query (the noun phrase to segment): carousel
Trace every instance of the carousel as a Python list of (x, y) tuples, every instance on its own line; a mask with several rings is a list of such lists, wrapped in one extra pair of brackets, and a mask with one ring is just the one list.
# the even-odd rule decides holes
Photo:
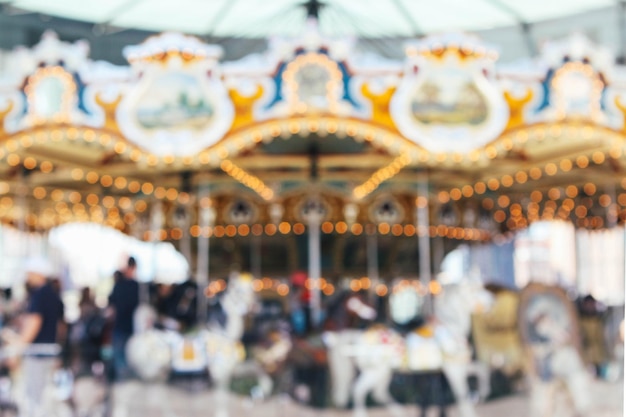
[[(51, 256), (72, 287), (99, 287), (103, 266), (88, 265), (86, 252), (116, 254), (88, 258), (114, 268), (121, 253), (145, 253), (142, 283), (193, 283), (193, 326), (153, 327), (160, 319), (148, 306), (150, 290), (144, 292), (128, 354), (140, 381), (117, 396), (134, 405), (142, 388), (155, 400), (168, 395), (173, 373), (208, 377), (217, 415), (243, 412), (232, 391), (273, 415), (295, 404), (376, 415), (384, 404), (386, 412), (402, 413), (417, 400), (425, 417), (427, 405), (454, 404), (460, 417), (483, 415), (494, 398), (524, 398), (532, 415), (611, 415), (621, 413), (623, 381), (623, 312), (626, 263), (626, 72), (610, 49), (578, 33), (544, 43), (531, 61), (500, 64), (498, 48), (469, 33), (443, 33), (407, 39), (401, 60), (363, 51), (355, 38), (329, 29), (319, 2), (311, 1), (297, 35), (280, 25), (281, 36), (269, 38), (266, 49), (223, 61), (224, 48), (197, 37), (167, 30), (123, 49), (124, 64), (91, 59), (88, 41), (65, 42), (48, 30), (34, 46), (7, 51), (0, 69), (0, 281), (10, 288), (23, 260), (34, 254)], [(124, 247), (98, 237), (80, 238), (84, 230), (105, 230), (135, 242)], [(603, 305), (604, 319), (585, 313), (583, 297)], [(599, 403), (594, 393), (616, 389), (615, 404)]]

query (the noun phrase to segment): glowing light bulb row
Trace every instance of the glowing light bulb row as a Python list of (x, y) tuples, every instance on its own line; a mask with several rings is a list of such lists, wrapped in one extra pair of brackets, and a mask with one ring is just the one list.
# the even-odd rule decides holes
[(70, 206), (63, 202), (57, 203), (54, 208), (49, 207), (43, 210), (39, 214), (31, 213), (23, 213), (20, 208), (0, 200), (0, 216), (8, 220), (16, 221), (19, 219), (24, 219), (26, 225), (32, 228), (46, 230), (65, 223), (74, 222), (88, 222), (104, 224), (124, 231), (126, 225), (131, 222), (128, 213), (122, 216), (120, 212), (116, 207), (108, 210), (102, 210), (101, 207), (92, 207), (88, 209), (80, 203)]
[[(255, 292), (268, 291), (272, 291), (282, 297), (287, 296), (290, 292), (290, 286), (282, 280), (274, 279), (267, 277), (260, 279), (254, 279), (252, 282), (252, 287)], [(222, 279), (219, 279), (210, 283), (205, 289), (204, 293), (208, 298), (213, 297), (226, 290), (227, 286), (226, 282)], [(327, 284), (331, 286), (333, 284)]]
[[(148, 203), (144, 200), (132, 201), (129, 197), (123, 196), (116, 200), (114, 196), (105, 196), (101, 198), (95, 194), (89, 194), (83, 198), (77, 191), (71, 192), (66, 196), (64, 192), (57, 189), (48, 194), (55, 204), (42, 210), (46, 223), (51, 225), (75, 221), (92, 221), (101, 222), (109, 220), (114, 221), (119, 229), (125, 225), (132, 226), (137, 222), (139, 214), (147, 211)], [(349, 233), (358, 236), (364, 233), (399, 236), (410, 236), (427, 233), (431, 236), (442, 236), (462, 240), (485, 240), (489, 238), (489, 232), (473, 228), (450, 227), (443, 225), (431, 226), (426, 230), (421, 230), (410, 224), (392, 224), (382, 223), (377, 226), (370, 224), (364, 226), (358, 223), (350, 225), (342, 221), (336, 223), (328, 222), (321, 223), (321, 231), (326, 234), (336, 233), (340, 234)], [(189, 232), (192, 237), (208, 236), (223, 237), (246, 236), (250, 234), (258, 236), (264, 234), (270, 237), (278, 233), (285, 235), (291, 233), (301, 236), (306, 230), (306, 226), (302, 223), (291, 224), (286, 221), (279, 224), (221, 225), (210, 227), (190, 226)], [(152, 231), (146, 231), (143, 236), (145, 240), (164, 239), (180, 240), (183, 236), (182, 229), (175, 227), (169, 230), (162, 229), (157, 232), (157, 236), (152, 236)], [(0, 197), (0, 216), (6, 216), (19, 208), (15, 207), (14, 201), (10, 196)], [(38, 186), (33, 192), (37, 198), (44, 198), (45, 190)], [(32, 225), (40, 224), (37, 220)], [(14, 218), (20, 213), (14, 213)]]
[(17, 144), (21, 147), (28, 147), (36, 143), (57, 142), (63, 140), (81, 140), (87, 143), (99, 142), (103, 146), (111, 149), (135, 162), (152, 167), (157, 167), (165, 165), (200, 166), (210, 164), (216, 167), (223, 160), (262, 141), (280, 136), (287, 138), (293, 135), (315, 132), (321, 135), (330, 134), (353, 136), (358, 140), (366, 140), (397, 153), (406, 153), (411, 160), (429, 165), (451, 165), (487, 161), (508, 152), (516, 146), (532, 140), (540, 142), (549, 137), (557, 140), (562, 137), (579, 137), (590, 140), (595, 134), (611, 145), (611, 150), (607, 153), (614, 158), (619, 158), (624, 152), (624, 138), (619, 132), (589, 123), (579, 122), (544, 123), (507, 132), (491, 144), (467, 154), (453, 153), (432, 153), (411, 144), (396, 132), (372, 124), (366, 120), (346, 119), (329, 116), (310, 116), (260, 122), (253, 126), (227, 134), (221, 145), (202, 151), (196, 155), (183, 157), (171, 155), (158, 156), (142, 150), (119, 137), (117, 133), (88, 127), (72, 126), (61, 124), (37, 127), (28, 133), (17, 133), (5, 140), (8, 146), (0, 147), (0, 160), (13, 151), (7, 150), (16, 147), (8, 143)]
[[(76, 93), (77, 87), (72, 75), (60, 66), (49, 66), (40, 68), (28, 78), (24, 91), (27, 99), (29, 112), (28, 117), (33, 125), (42, 125), (49, 122), (58, 123), (66, 123), (70, 121), (72, 108), (76, 100)], [(37, 88), (40, 83), (47, 79), (55, 79), (62, 84), (62, 90), (60, 100), (60, 107), (56, 113), (52, 115), (45, 115), (41, 114), (37, 111), (41, 106), (36, 102), (41, 99), (41, 94), (36, 94)]]
[(136, 53), (128, 56), (129, 62), (164, 63), (173, 58), (179, 58), (183, 63), (188, 64), (194, 62), (199, 62), (205, 60), (208, 56), (206, 52), (199, 48), (193, 49), (185, 49), (181, 50), (177, 47), (173, 47), (169, 49), (154, 50), (149, 54), (140, 54)]
[[(191, 199), (190, 195), (184, 192), (180, 192), (175, 188), (155, 187), (154, 183), (135, 180), (130, 180), (122, 176), (114, 177), (110, 175), (106, 174), (101, 175), (95, 171), (86, 171), (80, 168), (73, 168), (70, 173), (71, 177), (74, 181), (80, 182), (84, 181), (92, 185), (99, 184), (105, 188), (115, 188), (119, 190), (127, 190), (134, 194), (141, 192), (146, 195), (154, 194), (157, 199), (166, 199), (171, 201), (178, 200), (184, 204), (188, 203)], [(12, 166), (16, 166), (22, 163), (28, 169), (34, 169), (38, 167), (44, 173), (50, 173), (55, 168), (53, 163), (47, 160), (39, 161), (33, 157), (29, 156), (25, 157), (23, 162), (18, 154), (12, 153), (7, 156), (7, 163)], [(36, 187), (33, 192), (34, 196), (39, 199), (44, 198), (48, 192), (42, 187)], [(7, 182), (0, 182), (0, 195), (8, 193), (10, 188)], [(55, 190), (57, 195), (63, 192)]]
[[(472, 184), (468, 184), (448, 190), (443, 190), (438, 193), (437, 198), (440, 203), (447, 203), (451, 200), (457, 201), (463, 198), (470, 198), (475, 195), (480, 195), (485, 194), (488, 190), (495, 191), (501, 188), (509, 188), (516, 184), (525, 184), (526, 182), (539, 180), (545, 176), (553, 176), (560, 172), (569, 172), (576, 166), (581, 169), (585, 169), (589, 167), (592, 162), (597, 165), (601, 165), (606, 161), (607, 157), (614, 158), (619, 158), (622, 154), (612, 150), (607, 153), (600, 151), (593, 152), (590, 157), (586, 155), (580, 155), (573, 160), (567, 158), (563, 159), (558, 162), (548, 162), (542, 167), (533, 167), (526, 170), (520, 170), (513, 174), (505, 174), (500, 176), (478, 181)], [(620, 182), (622, 188), (626, 189), (626, 180)]]
[(269, 201), (275, 196), (273, 190), (266, 186), (264, 182), (254, 175), (250, 174), (233, 163), (229, 160), (224, 160), (220, 165), (221, 169), (230, 176), (242, 184), (251, 189), (261, 196), (264, 200)]
[(255, 145), (264, 140), (271, 140), (279, 136), (286, 138), (300, 134), (305, 135), (312, 132), (322, 135), (333, 134), (339, 137), (348, 136), (353, 137), (357, 140), (365, 140), (381, 147), (392, 149), (394, 153), (409, 152), (415, 147), (409, 145), (406, 139), (397, 134), (379, 126), (375, 126), (366, 121), (355, 119), (348, 119), (331, 116), (318, 116), (302, 117), (298, 116), (282, 120), (270, 120), (256, 123), (252, 126), (227, 134), (219, 145), (204, 150), (193, 156), (180, 156), (170, 155), (158, 156), (141, 149), (125, 140), (116, 132), (82, 126), (69, 126), (65, 124), (51, 124), (39, 126), (27, 132), (18, 132), (4, 140), (4, 146), (0, 145), (0, 161), (6, 158), (7, 154), (13, 153), (20, 149), (50, 142), (73, 141), (79, 140), (89, 144), (96, 143), (119, 154), (140, 165), (157, 168), (170, 165), (177, 166), (201, 166), (205, 165), (218, 166), (225, 159)]
[(298, 73), (303, 68), (312, 66), (321, 68), (329, 76), (325, 86), (328, 111), (335, 114), (338, 110), (338, 96), (341, 91), (343, 75), (337, 63), (324, 54), (318, 53), (305, 53), (297, 56), (292, 62), (288, 64), (283, 74), (283, 81), (287, 89), (287, 95), (286, 99), (291, 109), (298, 114), (303, 114), (307, 112), (308, 108), (307, 103), (301, 100), (299, 91), (300, 83), (297, 79)]
[(160, 157), (144, 151), (128, 142), (116, 133), (87, 127), (69, 126), (65, 124), (49, 124), (36, 127), (27, 133), (19, 132), (6, 139), (3, 146), (0, 146), (0, 161), (20, 149), (27, 149), (36, 144), (45, 144), (51, 142), (60, 142), (65, 141), (74, 142), (79, 140), (87, 144), (98, 143), (105, 148), (125, 157), (138, 164), (157, 168), (161, 165), (172, 165), (189, 166), (193, 164), (201, 165), (219, 161), (216, 152), (202, 152), (194, 157), (175, 157), (171, 155), (167, 155)]
[(411, 161), (410, 157), (406, 154), (402, 154), (394, 159), (392, 163), (378, 170), (365, 182), (354, 189), (353, 194), (356, 199), (362, 199), (371, 193), (380, 186), (380, 184), (392, 178), (400, 172), (402, 168), (406, 167)]
[[(31, 156), (27, 156), (23, 157), (16, 153), (17, 148), (13, 144), (16, 142), (10, 142), (4, 147), (6, 148), (15, 149), (7, 154), (5, 159), (7, 164), (12, 167), (16, 167), (20, 165), (29, 170), (33, 170), (37, 168), (44, 173), (48, 173), (52, 172), (54, 168), (54, 164), (47, 160), (39, 160)], [(0, 148), (0, 155), (2, 155), (4, 151)]]
[[(515, 229), (522, 228), (539, 219), (553, 216), (557, 206), (543, 214), (543, 218), (536, 215), (538, 205), (545, 197), (551, 201), (550, 207), (558, 200), (562, 200), (562, 207), (557, 214), (565, 220), (571, 211), (579, 218), (586, 218), (587, 208), (580, 204), (574, 209), (575, 204), (573, 198), (586, 196), (583, 201), (590, 200), (586, 205), (594, 203), (589, 197), (596, 195), (597, 187), (592, 183), (588, 183), (583, 186), (569, 185), (560, 188), (554, 187), (544, 193), (536, 190), (529, 194), (530, 202), (527, 207), (529, 214), (526, 218), (514, 215), (521, 212), (518, 203), (513, 203), (508, 195), (501, 195), (495, 200), (489, 197), (482, 200), (482, 207), (493, 212), (494, 220), (499, 223), (506, 222), (508, 227)], [(107, 212), (116, 211), (118, 206), (122, 210), (143, 213), (149, 205), (144, 199), (133, 200), (129, 196), (115, 197), (108, 195), (102, 197), (94, 193), (84, 195), (77, 191), (70, 191), (58, 189), (48, 190), (40, 185), (32, 190), (32, 194), (35, 199), (41, 200), (48, 197), (59, 211), (59, 207), (67, 207), (66, 200), (74, 205), (72, 211), (84, 211), (85, 204), (93, 208)], [(217, 237), (239, 235), (244, 236), (252, 232), (258, 235), (264, 232), (269, 235), (279, 233), (286, 234), (292, 231), (296, 234), (304, 234), (305, 226), (301, 223), (291, 224), (283, 222), (278, 225), (266, 225), (264, 230), (260, 224), (255, 230), (246, 225), (234, 226), (217, 226), (216, 233)], [(413, 236), (417, 229), (411, 224), (404, 225), (383, 223), (375, 227), (369, 224), (366, 233), (374, 233)], [(349, 226), (343, 220), (336, 223), (324, 222), (321, 226), (322, 232), (329, 234), (334, 232), (340, 234), (349, 232), (357, 236), (364, 232), (363, 226), (357, 223)], [(430, 234), (452, 238), (473, 237), (468, 228), (461, 233), (460, 228), (448, 227), (438, 227)], [(626, 207), (626, 193), (619, 193), (614, 200), (607, 194), (603, 194), (598, 197), (598, 205), (607, 209), (617, 204), (623, 208)], [(0, 208), (13, 206), (13, 199), (7, 195), (1, 201)], [(0, 182), (0, 195), (7, 193), (9, 186), (6, 182)], [(135, 215), (127, 213), (124, 220), (128, 224), (133, 224)], [(191, 234), (199, 237), (198, 229), (192, 227)], [(507, 216), (505, 209), (510, 206), (512, 220)], [(183, 234), (176, 232), (169, 237), (176, 239)], [(626, 179), (621, 184), (626, 186)]]
[(208, 298), (215, 296), (220, 293), (226, 290), (227, 289), (227, 285), (225, 280), (223, 279), (220, 279), (213, 281), (205, 288), (204, 292), (205, 296), (210, 297)]
[(449, 54), (456, 55), (463, 60), (470, 59), (480, 60), (486, 58), (495, 62), (498, 58), (498, 53), (494, 50), (489, 49), (483, 46), (479, 46), (469, 43), (461, 45), (450, 42), (448, 43), (437, 43), (426, 46), (421, 46), (411, 45), (406, 48), (406, 54), (411, 57), (422, 56), (430, 59), (434, 58), (438, 59), (442, 59)]
[(557, 118), (564, 119), (567, 115), (567, 108), (568, 98), (563, 96), (563, 92), (567, 87), (562, 80), (567, 78), (573, 74), (576, 77), (585, 77), (591, 85), (591, 90), (589, 91), (588, 106), (587, 112), (594, 121), (598, 121), (602, 117), (601, 100), (602, 92), (604, 88), (604, 84), (599, 75), (590, 64), (579, 62), (568, 62), (556, 71), (551, 82), (553, 91), (557, 93), (554, 104)]
[[(355, 236), (377, 233), (383, 235), (404, 236), (408, 237), (426, 233), (431, 237), (440, 236), (452, 239), (478, 241), (490, 239), (490, 233), (484, 229), (474, 228), (453, 227), (440, 224), (430, 226), (427, 230), (423, 231), (410, 224), (403, 225), (399, 224), (390, 225), (385, 222), (377, 226), (370, 224), (364, 226), (356, 223), (348, 227), (345, 222), (338, 222), (334, 224), (330, 222), (324, 222), (321, 226), (322, 232), (326, 234), (335, 233), (339, 234), (350, 233)], [(263, 235), (272, 236), (278, 233), (286, 235), (292, 233), (300, 235), (306, 231), (306, 226), (302, 223), (291, 224), (287, 222), (282, 222), (277, 226), (273, 224), (254, 224), (250, 226), (245, 224), (236, 225), (232, 224), (201, 228), (199, 225), (191, 225), (189, 234), (194, 237), (214, 237), (219, 238), (240, 236), (245, 237), (251, 234), (257, 236)], [(164, 236), (172, 235), (165, 230)]]
[[(442, 290), (441, 284), (436, 281), (432, 281), (427, 285), (423, 285), (420, 281), (403, 279), (391, 286), (391, 292), (396, 293), (407, 290), (413, 290), (423, 296), (428, 294), (437, 295), (441, 294)], [(288, 296), (291, 290), (290, 286), (286, 281), (267, 277), (254, 279), (252, 282), (254, 292), (269, 291), (275, 292), (280, 296)], [(349, 279), (348, 284), (349, 289), (354, 292), (365, 291), (372, 291), (378, 296), (383, 297), (389, 294), (390, 287), (384, 283), (375, 284), (367, 277)], [(331, 296), (336, 290), (336, 286), (321, 276), (317, 281), (308, 277), (305, 281), (304, 286), (309, 291), (319, 289), (324, 295)], [(226, 290), (227, 284), (222, 278), (211, 283), (205, 290), (205, 295), (212, 297)]]
[[(530, 195), (530, 200), (526, 205), (525, 211), (520, 203), (510, 203), (509, 197), (501, 196), (497, 199), (497, 204), (490, 198), (485, 199), (481, 202), (484, 209), (493, 210), (492, 216), (495, 222), (505, 224), (509, 230), (524, 229), (534, 222), (545, 220), (559, 220), (575, 222), (577, 226), (582, 227), (601, 228), (606, 226), (605, 218), (613, 218), (612, 223), (626, 222), (626, 193), (620, 193), (614, 202), (608, 194), (601, 195), (598, 200), (600, 209), (605, 211), (603, 216), (596, 215), (590, 216), (594, 202), (590, 197), (595, 191), (595, 186), (589, 187), (582, 193), (580, 201), (576, 203), (574, 199), (579, 194), (573, 192), (574, 186), (565, 186), (565, 195), (561, 195), (558, 189), (554, 188), (547, 193), (548, 199), (541, 205), (544, 195), (539, 191), (535, 190)], [(584, 193), (588, 195), (583, 197)], [(586, 185), (594, 185), (590, 183)]]
[(424, 296), (428, 294), (437, 295), (442, 293), (443, 289), (440, 283), (434, 280), (429, 282), (428, 285), (424, 285), (420, 280), (413, 280), (403, 279), (393, 285), (392, 290), (393, 294), (409, 290), (416, 291), (419, 295)]
[[(50, 199), (55, 202), (54, 206), (43, 209), (40, 217), (29, 212), (29, 219), (42, 217), (45, 223), (50, 225), (73, 221), (112, 221), (118, 225), (132, 226), (137, 220), (137, 214), (145, 212), (149, 204), (144, 200), (137, 200), (133, 203), (130, 198), (124, 196), (117, 199), (111, 196), (100, 197), (95, 194), (89, 194), (84, 198), (76, 191), (65, 194), (60, 190), (53, 190), (50, 194)], [(562, 199), (560, 208), (556, 201), (560, 198), (552, 190), (547, 193), (549, 200), (543, 204), (543, 210), (539, 204), (543, 199), (543, 193), (537, 190), (530, 194), (530, 200), (524, 211), (519, 203), (511, 203), (509, 196), (501, 196), (495, 201), (488, 197), (481, 202), (484, 208), (493, 211), (492, 215), (495, 223), (505, 223), (510, 230), (523, 229), (535, 221), (557, 219), (567, 220), (576, 215), (578, 226), (600, 228), (604, 226), (604, 221), (599, 215), (588, 218), (589, 210), (594, 204), (590, 197), (586, 197), (578, 204), (570, 197)], [(196, 237), (202, 236), (227, 237), (257, 235), (265, 234), (271, 236), (277, 233), (286, 234), (303, 234), (307, 227), (302, 223), (294, 223), (282, 222), (278, 225), (271, 224), (237, 225), (220, 225), (203, 229), (196, 225), (191, 226), (189, 230), (191, 236)], [(371, 224), (364, 226), (357, 223), (350, 226), (341, 221), (336, 223), (324, 222), (321, 226), (322, 232), (328, 234), (332, 233), (343, 234), (349, 232), (357, 236), (363, 233), (400, 236), (413, 236), (417, 233), (424, 233), (411, 224), (402, 225), (382, 223), (376, 226)], [(454, 239), (475, 240), (488, 240), (491, 234), (484, 230), (441, 225), (428, 227), (428, 232), (431, 237), (438, 236)], [(606, 193), (599, 197), (599, 206), (611, 211), (616, 219), (626, 220), (626, 193), (619, 193), (614, 203)], [(170, 239), (179, 241), (183, 236), (183, 231), (176, 227), (169, 230), (159, 230), (157, 239), (162, 240)], [(6, 196), (0, 199), (0, 215), (6, 215), (12, 211), (19, 211), (11, 197)], [(39, 224), (39, 220), (31, 220), (26, 223), (32, 227)], [(147, 240), (152, 240), (151, 232), (147, 231), (144, 236)], [(574, 196), (567, 186), (566, 195)], [(36, 194), (42, 189), (38, 186), (32, 193)], [(588, 187), (586, 194), (596, 191)], [(51, 218), (56, 218), (56, 222), (51, 222)], [(66, 203), (65, 196), (71, 204)]]
[(557, 141), (565, 138), (590, 140), (596, 136), (609, 150), (605, 154), (615, 159), (619, 158), (626, 153), (626, 141), (620, 132), (588, 122), (577, 121), (573, 122), (564, 121), (556, 123), (541, 123), (534, 125), (528, 125), (521, 128), (503, 133), (499, 138), (482, 148), (465, 153), (436, 153), (413, 147), (406, 151), (410, 156), (412, 160), (428, 166), (447, 167), (454, 167), (460, 164), (465, 166), (486, 165), (492, 160), (509, 153), (513, 148), (520, 147), (530, 142), (540, 143), (547, 139)]

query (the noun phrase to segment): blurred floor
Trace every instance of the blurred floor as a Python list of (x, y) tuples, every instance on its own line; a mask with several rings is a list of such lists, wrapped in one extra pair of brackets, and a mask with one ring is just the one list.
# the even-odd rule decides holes
[[(322, 409), (314, 409), (298, 404), (286, 397), (274, 397), (265, 401), (253, 401), (248, 397), (230, 396), (227, 413), (219, 413), (217, 408), (215, 394), (207, 389), (193, 393), (169, 386), (157, 385), (149, 386), (134, 381), (122, 384), (116, 385), (113, 392), (113, 410), (112, 417), (130, 417), (139, 416), (162, 417), (236, 417), (252, 415), (256, 417), (318, 417), (351, 417), (355, 414), (350, 410)], [(477, 405), (477, 413), (479, 417), (529, 417), (528, 408), (528, 398), (521, 396), (514, 396)], [(584, 417), (617, 417), (623, 415), (623, 384), (603, 384), (597, 387), (603, 406)], [(368, 409), (368, 417), (414, 417), (419, 414), (416, 406), (399, 406), (393, 409), (380, 407)], [(454, 407), (450, 407), (448, 416), (453, 417), (458, 416)], [(438, 415), (438, 410), (432, 408), (427, 417), (434, 417)]]

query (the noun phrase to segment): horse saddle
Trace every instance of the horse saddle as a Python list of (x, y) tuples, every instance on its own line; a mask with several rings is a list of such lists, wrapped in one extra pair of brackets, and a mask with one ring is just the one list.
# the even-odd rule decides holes
[(204, 340), (208, 362), (213, 363), (223, 361), (233, 362), (238, 363), (243, 361), (246, 357), (246, 353), (245, 348), (241, 342), (237, 340), (233, 340), (226, 336), (218, 333), (208, 332)]
[(203, 344), (201, 339), (190, 337), (182, 337), (173, 344), (173, 354), (172, 367), (175, 372), (197, 372), (201, 371), (206, 367), (207, 363), (206, 355)]
[(418, 328), (406, 336), (406, 346), (404, 362), (405, 367), (411, 371), (430, 371), (440, 369), (443, 363), (443, 353), (439, 343), (436, 338), (436, 334), (435, 330), (432, 326), (426, 325)]
[(435, 330), (433, 326), (426, 324), (415, 329), (414, 332), (416, 334), (422, 338), (426, 339), (433, 338), (435, 335)]

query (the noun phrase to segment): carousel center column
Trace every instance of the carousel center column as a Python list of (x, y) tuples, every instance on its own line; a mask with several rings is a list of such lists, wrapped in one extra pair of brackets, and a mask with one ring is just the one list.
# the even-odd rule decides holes
[[(16, 203), (18, 210), (17, 227), (23, 237), (27, 232), (26, 217), (27, 217), (29, 209), (27, 198), (28, 188), (28, 181), (25, 168), (22, 168), (19, 173), (19, 180), (16, 191)], [(30, 254), (30, 249), (28, 245), (28, 241), (22, 238), (21, 246), (18, 253), (20, 253), (23, 259), (27, 259)]]
[(199, 192), (199, 220), (200, 234), (198, 238), (197, 251), (197, 278), (198, 290), (197, 295), (198, 299), (197, 306), (198, 310), (197, 313), (198, 323), (205, 324), (207, 320), (208, 308), (208, 300), (205, 294), (205, 289), (209, 283), (209, 256), (210, 244), (209, 239), (216, 216), (215, 210), (210, 199), (208, 188), (202, 188)]
[[(419, 275), (421, 283), (425, 288), (428, 288), (431, 280), (431, 258), (429, 224), (429, 209), (428, 200), (429, 187), (428, 176), (426, 175), (418, 180), (416, 205), (418, 240), (419, 264)], [(433, 313), (432, 297), (428, 291), (424, 301), (424, 314), (427, 316)]]
[(308, 275), (310, 280), (311, 296), (311, 321), (314, 328), (319, 326), (322, 319), (321, 296), (321, 287), (320, 283), (321, 273), (321, 244), (320, 235), (321, 223), (323, 216), (323, 208), (319, 200), (315, 196), (309, 200), (306, 209), (306, 219), (308, 227)]
[[(151, 258), (152, 262), (152, 281), (154, 282), (157, 276), (158, 270), (157, 252), (158, 245), (161, 239), (160, 235), (164, 224), (163, 204), (161, 199), (154, 198), (150, 213), (150, 237), (152, 249), (152, 254)], [(140, 282), (140, 303), (145, 304), (149, 304), (150, 300), (150, 290), (148, 282)]]

